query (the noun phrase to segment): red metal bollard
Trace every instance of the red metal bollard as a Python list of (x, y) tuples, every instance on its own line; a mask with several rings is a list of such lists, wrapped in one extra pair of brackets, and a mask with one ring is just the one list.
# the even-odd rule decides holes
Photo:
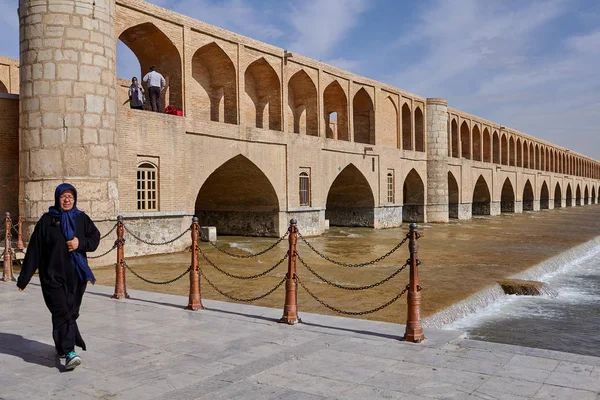
[(410, 274), (408, 290), (408, 296), (407, 300), (408, 308), (406, 328), (404, 340), (419, 343), (425, 339), (420, 318), (420, 306), (421, 298), (418, 274), (418, 260), (417, 256), (418, 250), (418, 245), (417, 240), (420, 236), (417, 230), (417, 224), (411, 222), (410, 227), (409, 249), (410, 253)]
[(296, 270), (296, 260), (297, 228), (297, 220), (293, 218), (290, 222), (289, 233), (288, 267), (288, 271), (286, 277), (286, 291), (284, 309), (283, 315), (279, 322), (292, 325), (300, 321), (297, 314), (297, 293)]
[(18, 235), (17, 242), (16, 246), (18, 250), (22, 250), (24, 249), (24, 245), (22, 233), (22, 218), (20, 215), (18, 218)]
[(124, 256), (124, 232), (123, 217), (119, 215), (117, 218), (117, 262), (115, 268), (116, 273), (115, 290), (112, 298), (118, 299), (125, 298), (129, 298), (129, 295), (127, 293), (125, 277)]
[(12, 267), (12, 261), (11, 238), (12, 240), (11, 231), (11, 226), (10, 213), (6, 211), (5, 216), (5, 246), (4, 257), (3, 274), (2, 281), (6, 282), (15, 281), (13, 274)]
[(189, 301), (188, 306), (184, 309), (197, 311), (204, 308), (202, 304), (200, 290), (200, 284), (198, 255), (199, 237), (199, 221), (197, 217), (193, 217), (191, 229), (192, 245), (192, 249), (190, 273), (189, 280), (190, 278), (190, 286)]

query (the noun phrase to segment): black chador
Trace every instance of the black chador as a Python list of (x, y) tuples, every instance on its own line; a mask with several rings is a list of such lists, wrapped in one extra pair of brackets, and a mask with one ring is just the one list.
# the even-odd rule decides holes
[(83, 295), (88, 281), (96, 282), (87, 262), (86, 252), (96, 251), (100, 241), (100, 233), (89, 217), (84, 213), (76, 208), (77, 193), (74, 187), (68, 184), (61, 184), (55, 191), (55, 205), (43, 215), (36, 225), (30, 240), (17, 285), (21, 290), (25, 289), (36, 269), (39, 269), (39, 273), (43, 295), (47, 307), (52, 315), (53, 335), (57, 354), (67, 356), (67, 368), (77, 366), (81, 361), (74, 351), (75, 345), (86, 351), (86, 346), (80, 334), (76, 321), (78, 317)]

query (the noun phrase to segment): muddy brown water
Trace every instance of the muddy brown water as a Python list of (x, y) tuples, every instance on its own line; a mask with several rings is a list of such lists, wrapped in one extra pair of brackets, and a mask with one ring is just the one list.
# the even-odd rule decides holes
[[(419, 241), (420, 281), (422, 288), (422, 316), (427, 317), (501, 280), (535, 265), (566, 250), (592, 239), (600, 234), (600, 205), (510, 214), (439, 224), (428, 223), (418, 225), (422, 236)], [(379, 257), (395, 246), (406, 234), (408, 225), (399, 228), (383, 230), (360, 228), (333, 227), (323, 236), (306, 239), (318, 249), (330, 257), (347, 263), (359, 263)], [(393, 298), (408, 282), (408, 269), (381, 286), (365, 291), (348, 291), (335, 288), (321, 282), (298, 263), (298, 274), (313, 293), (336, 308), (351, 311), (360, 311), (374, 308)], [(360, 286), (374, 283), (392, 274), (409, 256), (407, 243), (391, 256), (376, 265), (363, 268), (346, 268), (329, 263), (312, 252), (299, 240), (298, 253), (317, 273), (338, 284)], [(223, 291), (239, 298), (249, 298), (258, 296), (275, 286), (285, 275), (287, 267), (286, 261), (264, 277), (253, 280), (234, 280), (218, 272), (200, 257), (200, 265), (207, 277)], [(190, 252), (126, 259), (130, 267), (143, 276), (152, 280), (166, 280), (177, 276), (190, 266)], [(202, 249), (215, 264), (233, 274), (252, 275), (266, 270), (284, 256), (288, 241), (284, 241), (272, 251), (257, 258), (241, 260), (228, 257), (203, 242)], [(274, 242), (274, 238), (234, 237), (219, 237), (219, 246), (238, 254), (246, 254), (264, 249)], [(175, 283), (167, 285), (149, 285), (127, 272), (127, 288), (173, 294), (184, 295), (189, 294), (189, 278), (185, 277)], [(380, 312), (358, 317), (368, 319), (401, 323), (406, 322), (406, 298), (405, 297)], [(303, 289), (298, 289), (298, 309), (301, 318), (303, 312), (338, 315), (313, 300)], [(269, 296), (252, 304), (282, 309), (284, 301), (284, 286)], [(114, 285), (115, 274), (113, 266), (94, 269), (98, 284)], [(202, 298), (229, 301), (202, 280)], [(130, 238), (126, 246), (134, 246), (135, 242)]]

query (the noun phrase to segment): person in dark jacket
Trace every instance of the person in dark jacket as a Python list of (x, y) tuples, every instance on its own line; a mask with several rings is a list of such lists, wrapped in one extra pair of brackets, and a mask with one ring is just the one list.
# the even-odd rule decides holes
[(34, 273), (38, 268), (44, 301), (52, 316), (53, 336), (57, 356), (66, 356), (65, 367), (68, 371), (81, 364), (81, 359), (75, 351), (75, 345), (86, 351), (86, 346), (80, 333), (76, 321), (78, 317), (83, 295), (88, 281), (95, 283), (95, 278), (88, 264), (86, 253), (96, 251), (100, 241), (100, 233), (90, 218), (76, 207), (77, 192), (74, 186), (64, 182), (55, 189), (55, 204), (38, 221), (30, 240), (17, 285), (20, 291), (25, 289)]

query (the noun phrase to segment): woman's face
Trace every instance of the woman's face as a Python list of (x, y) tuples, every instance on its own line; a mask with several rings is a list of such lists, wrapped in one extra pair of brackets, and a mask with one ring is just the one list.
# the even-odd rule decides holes
[(72, 190), (68, 189), (61, 194), (59, 198), (60, 206), (63, 211), (70, 211), (74, 206), (74, 193)]
[(137, 78), (133, 78), (132, 81), (133, 84), (136, 85), (137, 85)]

